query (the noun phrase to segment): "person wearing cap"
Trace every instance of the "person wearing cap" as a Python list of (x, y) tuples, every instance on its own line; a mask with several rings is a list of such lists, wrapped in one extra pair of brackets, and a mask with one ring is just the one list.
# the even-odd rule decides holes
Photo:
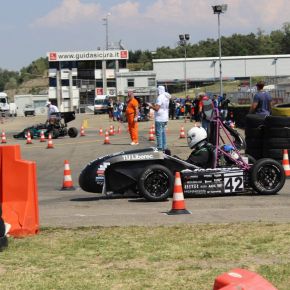
[(47, 118), (47, 122), (50, 123), (51, 123), (51, 121), (56, 119), (59, 120), (60, 118), (59, 110), (57, 106), (53, 105), (52, 105), (50, 101), (47, 101), (46, 104), (47, 109), (48, 107), (47, 115), (48, 113)]
[(159, 87), (158, 85), (158, 96), (156, 100), (155, 104), (149, 104), (149, 107), (153, 109), (155, 112), (155, 125), (157, 144), (157, 149), (160, 150), (164, 151), (168, 149), (167, 147), (166, 132), (166, 126), (168, 121), (169, 115), (169, 101), (171, 97), (171, 95), (165, 91), (165, 87), (160, 85)]
[(130, 144), (131, 145), (137, 145), (139, 144), (138, 139), (138, 120), (139, 108), (139, 104), (137, 100), (134, 96), (134, 95), (133, 91), (128, 91), (128, 101), (126, 109), (126, 116), (128, 123), (128, 128), (130, 136), (132, 141)]
[(257, 93), (254, 95), (253, 102), (250, 109), (249, 113), (252, 113), (267, 116), (271, 114), (272, 99), (271, 95), (267, 92), (263, 90), (264, 86), (264, 82), (263, 81), (259, 81), (256, 85), (257, 89)]

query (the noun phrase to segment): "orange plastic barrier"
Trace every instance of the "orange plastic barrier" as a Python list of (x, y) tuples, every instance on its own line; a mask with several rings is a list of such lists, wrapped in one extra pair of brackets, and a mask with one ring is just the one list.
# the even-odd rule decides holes
[(241, 290), (239, 289), (246, 290), (279, 290), (271, 284), (261, 276), (253, 272), (243, 269), (237, 268), (222, 274), (215, 279), (213, 290)]
[(5, 222), (9, 223), (11, 226), (9, 233), (11, 236), (18, 237), (35, 234), (39, 232), (38, 192), (37, 187), (36, 164), (35, 162), (21, 160), (20, 145), (11, 145), (9, 146), (5, 145), (0, 147), (0, 201), (2, 204), (2, 216)]

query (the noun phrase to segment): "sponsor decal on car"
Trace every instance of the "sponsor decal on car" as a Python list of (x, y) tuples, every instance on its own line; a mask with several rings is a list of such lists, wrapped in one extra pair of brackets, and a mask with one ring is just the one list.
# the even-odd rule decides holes
[(240, 192), (244, 191), (244, 178), (242, 170), (226, 170), (222, 169), (217, 169), (195, 170), (191, 171), (187, 170), (183, 171), (183, 182), (184, 194), (205, 195), (223, 194), (225, 193), (227, 194)]
[(105, 162), (101, 164), (100, 165), (97, 170), (96, 172), (98, 176), (104, 176), (104, 173), (106, 169), (110, 164), (110, 162)]
[(143, 155), (135, 154), (129, 154), (125, 155), (122, 155), (122, 157), (124, 161), (141, 160), (147, 160), (154, 159), (154, 158), (153, 154), (141, 154)]

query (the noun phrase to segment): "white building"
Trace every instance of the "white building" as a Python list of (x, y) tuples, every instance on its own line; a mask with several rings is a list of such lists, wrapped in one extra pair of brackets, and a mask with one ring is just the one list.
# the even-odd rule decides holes
[[(209, 81), (211, 80), (215, 81), (219, 79), (219, 57), (205, 57), (203, 58), (195, 58), (163, 59), (153, 59), (153, 69), (156, 73), (158, 83), (174, 82), (187, 80), (187, 82)], [(222, 65), (222, 76), (223, 80), (238, 78), (249, 78), (257, 76), (261, 76), (266, 77), (271, 76), (275, 77), (280, 76), (290, 76), (290, 54), (285, 55), (269, 55), (245, 56), (221, 57)]]
[(128, 72), (127, 66), (128, 52), (127, 50), (108, 50), (104, 51), (99, 50), (95, 51), (61, 52), (48, 52), (49, 68), (49, 100), (57, 104), (61, 111), (70, 111), (75, 110), (83, 104), (92, 104), (96, 94), (97, 95), (103, 95), (105, 94), (113, 97), (117, 95), (117, 89), (116, 72)]

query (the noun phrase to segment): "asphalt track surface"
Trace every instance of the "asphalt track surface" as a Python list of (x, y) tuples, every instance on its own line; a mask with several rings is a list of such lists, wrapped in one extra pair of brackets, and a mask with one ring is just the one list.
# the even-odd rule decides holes
[[(139, 225), (145, 226), (187, 224), (208, 223), (254, 222), (290, 222), (290, 203), (289, 180), (287, 180), (285, 186), (277, 195), (267, 196), (248, 194), (229, 196), (186, 198), (185, 202), (187, 210), (191, 211), (191, 215), (167, 215), (166, 212), (171, 209), (172, 200), (156, 203), (148, 202), (134, 193), (123, 196), (105, 197), (100, 194), (88, 193), (78, 187), (78, 177), (82, 169), (88, 162), (106, 154), (136, 148), (142, 148), (155, 145), (155, 142), (148, 141), (149, 135), (149, 129), (152, 121), (139, 123), (140, 146), (129, 146), (130, 141), (125, 124), (114, 122), (109, 122), (107, 115), (77, 114), (76, 119), (67, 126), (80, 129), (82, 124), (86, 124), (85, 132), (86, 136), (74, 138), (65, 137), (53, 140), (54, 149), (47, 149), (47, 143), (41, 143), (37, 140), (32, 140), (34, 144), (26, 144), (26, 141), (13, 139), (12, 135), (22, 130), (26, 127), (42, 122), (45, 116), (11, 118), (0, 125), (1, 131), (5, 129), (7, 140), (7, 145), (20, 144), (22, 159), (37, 162), (37, 176), (40, 222), (41, 226), (73, 227), (94, 226), (120, 226)], [(187, 130), (194, 124), (183, 120), (173, 120), (168, 123), (168, 144), (173, 153), (184, 159), (190, 154), (190, 150), (187, 146), (186, 139), (179, 139), (181, 125)], [(72, 191), (61, 191), (63, 181), (64, 159), (69, 161), (73, 182), (76, 189)], [(99, 135), (99, 129), (107, 130), (111, 124), (117, 129), (120, 125), (121, 133), (110, 137), (110, 145), (104, 145), (104, 137)]]

